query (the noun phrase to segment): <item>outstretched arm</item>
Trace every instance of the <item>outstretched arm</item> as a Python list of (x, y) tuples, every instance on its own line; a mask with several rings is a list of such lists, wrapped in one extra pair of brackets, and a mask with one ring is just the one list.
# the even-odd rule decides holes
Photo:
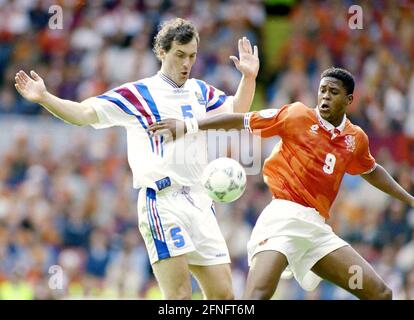
[(80, 103), (68, 100), (61, 99), (48, 92), (43, 80), (36, 72), (32, 71), (30, 73), (31, 77), (23, 71), (19, 71), (15, 77), (15, 86), (17, 90), (26, 100), (40, 104), (46, 108), (50, 113), (68, 123), (81, 126), (92, 124), (98, 122), (98, 118), (94, 109), (89, 105), (88, 100), (86, 100)]
[(203, 130), (216, 129), (222, 129), (226, 130), (235, 129), (240, 130), (244, 128), (244, 119), (245, 113), (224, 113), (200, 120), (198, 122), (199, 129)]
[(259, 65), (258, 50), (257, 46), (252, 47), (249, 40), (245, 37), (244, 37), (238, 41), (239, 60), (236, 56), (230, 56), (230, 58), (234, 63), (236, 67), (242, 74), (242, 78), (239, 84), (236, 94), (235, 94), (233, 103), (234, 107), (234, 112), (245, 112), (249, 111), (251, 104), (252, 104), (256, 85), (256, 79), (259, 69)]
[(414, 197), (412, 196), (397, 183), (383, 167), (377, 164), (376, 169), (370, 173), (361, 175), (365, 180), (375, 187), (384, 192), (414, 207)]
[[(201, 130), (218, 129), (222, 129), (226, 130), (235, 129), (239, 130), (244, 128), (244, 113), (223, 113), (207, 118), (198, 121), (198, 128)], [(187, 132), (187, 127), (184, 121), (173, 119), (165, 119), (150, 126), (148, 130), (150, 134), (159, 135), (169, 135), (169, 133), (173, 137), (179, 136)]]

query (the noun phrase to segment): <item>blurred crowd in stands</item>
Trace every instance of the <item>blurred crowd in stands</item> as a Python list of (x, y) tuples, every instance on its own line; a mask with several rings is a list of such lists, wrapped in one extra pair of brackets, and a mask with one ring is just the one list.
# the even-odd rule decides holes
[[(228, 57), (237, 52), (237, 40), (245, 35), (260, 48), (262, 66), (257, 86), (265, 91), (265, 103), (255, 108), (277, 107), (298, 99), (311, 106), (315, 105), (320, 72), (331, 65), (346, 67), (356, 76), (355, 100), (348, 112), (348, 117), (368, 133), (372, 153), (406, 190), (414, 193), (414, 5), (410, 0), (363, 2), (363, 30), (350, 30), (348, 9), (353, 3), (345, 1), (305, 1), (294, 4), (284, 18), (289, 22), (290, 32), (274, 56), (265, 56), (263, 36), (269, 18), (268, 7), (260, 0), (227, 1), (145, 0), (57, 1), (63, 8), (63, 29), (49, 29), (49, 8), (54, 1), (0, 0), (0, 299), (54, 299), (97, 298), (156, 299), (161, 298), (151, 271), (144, 244), (137, 229), (136, 190), (132, 190), (132, 177), (127, 163), (124, 130), (108, 129), (98, 135), (93, 129), (73, 127), (54, 119), (39, 106), (23, 101), (13, 87), (15, 71), (35, 69), (44, 79), (49, 90), (61, 97), (79, 101), (125, 82), (153, 75), (160, 66), (151, 50), (158, 23), (176, 16), (191, 19), (199, 29), (201, 40), (197, 61), (192, 76), (203, 79), (230, 94), (235, 93), (240, 76)], [(414, 210), (376, 190), (359, 177), (345, 176), (341, 191), (331, 211), (330, 225), (369, 262), (393, 290), (395, 299), (414, 299)], [(217, 205), (217, 215), (231, 253), (235, 295), (239, 298), (244, 288), (247, 271), (246, 244), (256, 219), (271, 197), (260, 175), (248, 177), (247, 190), (240, 200), (228, 205)], [(348, 293), (323, 281), (315, 292), (305, 292), (292, 280), (282, 280), (274, 299), (353, 299)], [(262, 140), (263, 159), (268, 155), (276, 139)], [(202, 297), (194, 281), (195, 298)]]

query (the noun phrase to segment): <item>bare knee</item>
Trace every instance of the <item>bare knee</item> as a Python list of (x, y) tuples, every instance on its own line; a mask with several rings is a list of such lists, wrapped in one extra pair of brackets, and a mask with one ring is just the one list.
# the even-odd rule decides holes
[(234, 300), (235, 298), (232, 290), (224, 290), (222, 291), (213, 293), (207, 296), (206, 295), (206, 299), (211, 300)]
[(247, 290), (246, 291), (244, 295), (244, 299), (253, 300), (269, 300), (273, 295), (275, 291), (275, 290), (274, 286), (264, 285), (266, 286), (260, 286), (260, 287), (256, 285), (256, 286)]
[(233, 300), (235, 299), (232, 286), (231, 281), (223, 281), (222, 285), (218, 287), (216, 287), (212, 290), (210, 287), (208, 290), (204, 291), (205, 298), (208, 300)]
[(192, 289), (190, 281), (183, 281), (182, 283), (173, 285), (169, 284), (167, 287), (164, 283), (164, 285), (160, 285), (165, 300), (191, 300), (192, 296)]
[(164, 299), (169, 300), (191, 300), (192, 296), (192, 292), (191, 287), (190, 287), (183, 285), (174, 290), (173, 290), (166, 292), (164, 291), (163, 293)]

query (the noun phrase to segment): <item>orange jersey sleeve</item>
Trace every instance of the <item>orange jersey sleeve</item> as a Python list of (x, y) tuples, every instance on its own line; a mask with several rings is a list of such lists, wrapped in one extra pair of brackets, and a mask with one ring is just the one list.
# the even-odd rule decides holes
[(352, 160), (347, 169), (347, 173), (353, 175), (357, 175), (371, 172), (376, 167), (375, 160), (370, 153), (369, 147), (369, 143), (367, 135), (361, 130), (356, 136), (356, 149)]
[(245, 128), (254, 134), (259, 135), (262, 137), (283, 136), (284, 130), (285, 121), (289, 114), (289, 109), (290, 105), (286, 105), (279, 109), (265, 109), (260, 111), (250, 112), (245, 115)]

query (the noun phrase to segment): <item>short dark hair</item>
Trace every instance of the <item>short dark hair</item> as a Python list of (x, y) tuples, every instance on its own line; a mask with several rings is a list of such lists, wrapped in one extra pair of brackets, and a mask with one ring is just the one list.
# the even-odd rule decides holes
[(325, 77), (332, 77), (342, 81), (344, 87), (345, 87), (347, 94), (353, 94), (355, 83), (353, 75), (348, 71), (344, 69), (335, 67), (331, 67), (323, 71), (321, 75), (321, 79)]
[(181, 44), (188, 44), (195, 36), (198, 45), (199, 41), (199, 36), (198, 32), (195, 27), (190, 21), (180, 18), (176, 18), (167, 21), (162, 24), (159, 31), (154, 39), (154, 46), (153, 50), (158, 59), (160, 59), (160, 50), (162, 49), (168, 52), (171, 48), (173, 40)]

